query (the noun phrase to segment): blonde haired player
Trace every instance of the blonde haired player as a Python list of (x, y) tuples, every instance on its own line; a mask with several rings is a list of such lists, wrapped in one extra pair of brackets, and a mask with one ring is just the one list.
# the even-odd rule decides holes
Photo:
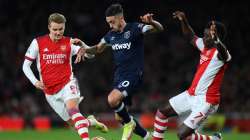
[[(104, 132), (107, 132), (107, 128), (104, 124), (97, 121), (93, 115), (86, 118), (80, 113), (79, 109), (79, 105), (81, 98), (78, 83), (72, 72), (72, 56), (80, 52), (80, 50), (83, 50), (82, 46), (73, 45), (79, 40), (63, 36), (65, 28), (66, 18), (62, 14), (54, 13), (49, 16), (48, 20), (48, 24), (49, 34), (35, 38), (31, 43), (25, 55), (25, 59), (23, 65), (23, 70), (26, 76), (37, 89), (43, 90), (44, 93), (47, 100), (50, 105), (59, 116), (65, 121), (69, 123), (74, 125), (78, 133), (82, 140), (89, 140), (88, 131), (88, 126), (95, 126)], [(38, 79), (35, 77), (30, 67), (34, 60), (36, 60), (38, 70), (40, 78)], [(80, 59), (75, 59), (76, 64)]]

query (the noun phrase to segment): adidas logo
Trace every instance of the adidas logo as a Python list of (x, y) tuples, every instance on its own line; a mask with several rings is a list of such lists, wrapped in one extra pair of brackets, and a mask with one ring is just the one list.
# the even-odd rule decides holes
[(48, 48), (46, 48), (42, 51), (44, 52), (48, 52), (49, 51)]

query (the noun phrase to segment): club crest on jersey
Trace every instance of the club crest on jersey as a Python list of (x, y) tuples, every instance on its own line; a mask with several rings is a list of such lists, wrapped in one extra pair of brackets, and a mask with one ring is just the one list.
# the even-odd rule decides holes
[(61, 45), (63, 46), (60, 46), (61, 51), (66, 51), (66, 45)]
[(124, 38), (127, 39), (130, 37), (130, 31), (128, 31), (124, 33)]
[(115, 50), (120, 50), (125, 49), (129, 50), (131, 46), (131, 42), (127, 43), (119, 44), (116, 44), (112, 45), (112, 49)]

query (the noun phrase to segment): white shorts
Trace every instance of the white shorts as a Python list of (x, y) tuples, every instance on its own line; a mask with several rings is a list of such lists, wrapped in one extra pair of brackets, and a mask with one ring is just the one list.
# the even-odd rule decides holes
[(205, 95), (190, 96), (188, 92), (186, 91), (185, 91), (180, 94), (171, 98), (169, 101), (169, 102), (172, 107), (180, 117), (186, 114), (187, 113), (191, 113), (185, 118), (184, 123), (184, 124), (193, 129), (197, 129), (206, 118), (210, 115), (216, 112), (219, 106), (217, 103), (217, 105), (213, 105), (209, 103), (206, 102), (206, 98)]
[(77, 80), (75, 79), (73, 79), (68, 82), (60, 91), (53, 95), (46, 95), (46, 98), (48, 102), (53, 109), (64, 121), (68, 121), (70, 118), (69, 114), (68, 113), (66, 108), (66, 104), (65, 104), (67, 100), (72, 99), (78, 99), (78, 103), (80, 103), (83, 98), (84, 97), (80, 97), (80, 92)]

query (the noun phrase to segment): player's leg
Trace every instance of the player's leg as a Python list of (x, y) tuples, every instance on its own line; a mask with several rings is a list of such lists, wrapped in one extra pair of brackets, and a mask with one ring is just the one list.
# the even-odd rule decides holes
[(67, 111), (71, 119), (72, 120), (76, 130), (77, 130), (78, 133), (81, 138), (81, 139), (85, 140), (89, 140), (88, 131), (88, 127), (90, 126), (90, 122), (81, 114), (79, 109), (78, 106), (78, 99), (76, 98), (74, 99), (70, 99), (65, 101)]
[(145, 140), (149, 140), (150, 136), (150, 132), (147, 132), (147, 130), (143, 128), (135, 118), (133, 118), (136, 123), (136, 126), (134, 132), (135, 134), (141, 137)]
[[(146, 132), (148, 131), (142, 127), (136, 119), (131, 116), (135, 122), (136, 124), (136, 126), (134, 130), (134, 133), (139, 136), (145, 140), (148, 140), (150, 137), (150, 132)], [(122, 119), (119, 115), (115, 113), (115, 119), (120, 122), (120, 123), (124, 125), (124, 123)]]
[[(150, 133), (146, 131), (147, 130), (143, 128), (135, 118), (131, 115), (130, 117), (135, 121), (136, 125), (136, 126), (133, 132), (137, 135), (146, 140), (149, 139), (150, 135)], [(130, 95), (129, 95), (126, 96), (123, 100), (123, 101), (126, 106), (128, 113), (129, 111), (129, 107), (132, 106), (132, 96), (134, 96), (130, 94), (132, 94), (136, 93), (137, 88), (134, 86), (133, 88), (129, 88), (125, 89), (128, 90)], [(124, 124), (124, 122), (122, 122), (120, 123)], [(117, 116), (119, 116), (118, 114)], [(122, 121), (122, 119), (120, 120)]]
[(124, 95), (117, 89), (113, 89), (110, 93), (108, 97), (108, 102), (110, 106), (115, 112), (116, 113), (121, 117), (124, 123), (124, 128), (123, 133), (122, 140), (127, 140), (131, 138), (133, 130), (135, 129), (136, 124), (133, 119), (132, 120), (129, 114), (123, 101)]
[(190, 115), (186, 118), (184, 122), (181, 126), (178, 133), (178, 136), (180, 140), (220, 140), (221, 138), (221, 136), (216, 134), (217, 135), (210, 136), (212, 135), (204, 135), (195, 131), (209, 115), (213, 114), (218, 109), (218, 105), (212, 105), (208, 103), (207, 104), (205, 100), (203, 97), (195, 96), (193, 102), (192, 111)]
[[(61, 90), (61, 91), (54, 95), (46, 95), (46, 98), (48, 102), (53, 109), (64, 121), (68, 122), (71, 126), (78, 126), (78, 124), (76, 125), (75, 124), (77, 120), (76, 119), (75, 114), (80, 111), (77, 109), (79, 108), (73, 109), (68, 109), (67, 111), (65, 103), (62, 97), (62, 95), (64, 92), (64, 90)], [(80, 132), (77, 132), (81, 134), (80, 137), (83, 139), (88, 140), (88, 128), (87, 130), (88, 125), (88, 121), (84, 121), (84, 125), (83, 125), (75, 130), (80, 130)], [(82, 116), (81, 120), (85, 120), (84, 116), (83, 118)], [(70, 116), (68, 112), (68, 111), (71, 111)], [(68, 104), (72, 106), (72, 103)], [(80, 120), (78, 117), (77, 119)], [(83, 129), (80, 128), (83, 127)], [(76, 113), (73, 113), (74, 112)]]
[(213, 135), (209, 135), (203, 134), (196, 132), (195, 133), (195, 129), (191, 128), (184, 123), (184, 124), (181, 125), (179, 130), (177, 134), (177, 135), (180, 140), (221, 140), (221, 135), (220, 133), (216, 133)]
[(159, 109), (158, 110), (155, 116), (154, 129), (153, 136), (153, 140), (163, 140), (164, 138), (164, 133), (167, 129), (168, 118), (172, 117), (183, 114), (184, 113), (191, 109), (191, 105), (189, 103), (188, 98), (188, 94), (186, 91), (182, 93), (176, 96), (175, 96), (170, 99), (168, 104), (163, 107)]
[(125, 124), (130, 122), (131, 120), (130, 116), (123, 101), (122, 101), (124, 97), (122, 93), (117, 89), (113, 89), (108, 96), (108, 102), (111, 108), (114, 109), (115, 113), (117, 113), (122, 119)]
[(153, 140), (163, 140), (164, 138), (164, 133), (167, 129), (167, 125), (168, 121), (169, 118), (177, 115), (177, 114), (173, 109), (170, 104), (167, 104), (166, 106), (162, 108), (157, 110), (157, 112), (155, 116), (154, 129), (153, 136)]
[[(64, 102), (65, 104), (65, 109), (69, 117), (72, 121), (79, 135), (82, 139), (88, 139), (88, 127), (91, 126), (97, 126), (101, 124), (101, 123), (96, 120), (93, 116), (88, 118), (85, 118), (82, 114), (79, 109), (79, 103), (80, 103), (82, 99), (80, 96), (80, 92), (79, 90), (77, 81), (74, 79), (73, 79), (62, 89), (61, 94), (62, 95), (61, 98)], [(103, 124), (102, 126), (103, 126), (107, 127)]]

